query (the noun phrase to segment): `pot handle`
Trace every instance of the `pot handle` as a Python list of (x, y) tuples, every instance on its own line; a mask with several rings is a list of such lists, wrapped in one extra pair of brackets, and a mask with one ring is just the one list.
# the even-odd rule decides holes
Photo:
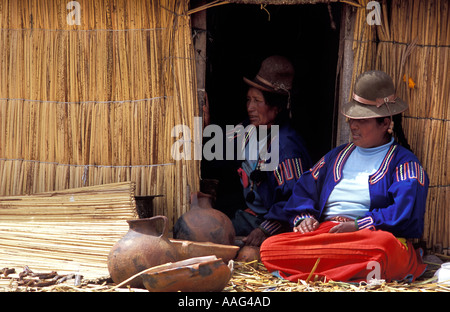
[(153, 217), (155, 219), (162, 219), (164, 221), (164, 225), (163, 230), (159, 238), (164, 237), (168, 237), (168, 218), (166, 216), (161, 215)]

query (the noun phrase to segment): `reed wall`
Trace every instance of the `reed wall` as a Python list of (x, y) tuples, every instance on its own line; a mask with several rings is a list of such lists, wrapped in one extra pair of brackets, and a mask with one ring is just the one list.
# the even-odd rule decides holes
[[(69, 0), (28, 1), (24, 0), (0, 0), (0, 195), (28, 194), (125, 181), (135, 181), (137, 195), (165, 195), (155, 199), (155, 214), (165, 214), (172, 223), (188, 206), (189, 193), (199, 187), (199, 165), (197, 161), (184, 160), (176, 161), (171, 157), (171, 148), (176, 139), (171, 136), (171, 129), (180, 123), (193, 129), (193, 117), (198, 115), (196, 93), (195, 66), (191, 38), (190, 20), (186, 13), (189, 1), (161, 0), (79, 0), (80, 8), (68, 7)], [(69, 25), (68, 16), (75, 20), (73, 13), (79, 13), (80, 24)]]
[(393, 0), (389, 7), (385, 1), (381, 2), (381, 26), (368, 26), (366, 19), (368, 12), (366, 8), (368, 1), (362, 0), (358, 9), (354, 35), (354, 67), (353, 80), (365, 70), (376, 69), (384, 70), (393, 77), (397, 90), (397, 95), (409, 103), (409, 108), (403, 115), (403, 126), (408, 141), (413, 151), (422, 163), (430, 178), (430, 183), (425, 220), (424, 238), (429, 248), (438, 247), (448, 250), (450, 243), (450, 177), (447, 172), (450, 161), (449, 149), (450, 93), (450, 15), (449, 2), (445, 0), (415, 0), (411, 1)]

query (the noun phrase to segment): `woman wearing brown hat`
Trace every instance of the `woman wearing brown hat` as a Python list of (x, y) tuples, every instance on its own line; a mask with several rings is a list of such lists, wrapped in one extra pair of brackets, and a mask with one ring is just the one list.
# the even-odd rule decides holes
[[(282, 208), (290, 196), (295, 182), (301, 174), (311, 166), (310, 158), (302, 140), (297, 133), (289, 124), (290, 95), (294, 74), (294, 68), (289, 60), (281, 56), (272, 56), (265, 59), (262, 63), (258, 73), (254, 79), (243, 78), (249, 86), (246, 103), (248, 119), (227, 133), (227, 140), (238, 142), (243, 142), (242, 149), (237, 151), (244, 154), (234, 158), (242, 160), (235, 162), (243, 190), (243, 205), (231, 217), (237, 236), (244, 236), (243, 242), (247, 245), (259, 246), (266, 237), (282, 232), (289, 228), (287, 216)], [(272, 159), (268, 155), (274, 152), (273, 142), (278, 142), (278, 152), (276, 156), (278, 160), (270, 170), (263, 169)], [(278, 140), (274, 140), (275, 135), (274, 125), (278, 126)], [(260, 130), (263, 125), (268, 129), (266, 134)], [(259, 153), (254, 158), (248, 156), (255, 152)], [(259, 148), (266, 143), (266, 149)]]
[(382, 71), (368, 71), (359, 76), (355, 85), (353, 99), (343, 107), (342, 113), (348, 118), (353, 142), (333, 149), (299, 179), (285, 208), (290, 217), (294, 232), (277, 235), (265, 241), (261, 247), (261, 258), (268, 270), (279, 272), (281, 276), (292, 281), (307, 278), (313, 266), (318, 263), (314, 273), (323, 278), (342, 281), (367, 281), (372, 278), (389, 280), (415, 279), (423, 273), (425, 267), (419, 259), (409, 239), (422, 237), (426, 200), (429, 180), (426, 173), (414, 154), (394, 140), (392, 133), (404, 137), (393, 117), (408, 109), (407, 103), (396, 97), (392, 78)]

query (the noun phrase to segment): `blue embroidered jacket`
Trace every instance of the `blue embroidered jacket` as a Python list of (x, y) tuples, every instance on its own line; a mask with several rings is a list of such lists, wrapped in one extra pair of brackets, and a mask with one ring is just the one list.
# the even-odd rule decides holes
[[(292, 190), (296, 182), (301, 175), (311, 167), (312, 163), (303, 141), (296, 131), (288, 125), (280, 125), (279, 130), (279, 163), (275, 170), (271, 171), (264, 171), (266, 178), (257, 185), (257, 191), (263, 202), (267, 213), (263, 215), (265, 221), (259, 226), (263, 231), (270, 235), (274, 234), (282, 227), (283, 223), (288, 224), (289, 217), (284, 210), (284, 206), (292, 194)], [(242, 170), (238, 170), (240, 175), (241, 180), (245, 189), (246, 181), (249, 177)], [(235, 140), (239, 135), (233, 137)], [(243, 123), (245, 127), (248, 124)], [(268, 150), (270, 153), (270, 146)]]
[[(413, 153), (394, 142), (389, 149), (378, 170), (369, 177), (369, 190), (371, 202), (369, 211), (356, 220), (359, 229), (368, 228), (388, 231), (398, 237), (413, 238), (420, 238), (423, 232), (424, 224), (424, 217), (429, 181), (428, 177), (417, 158)], [(331, 192), (342, 177), (342, 169), (349, 156), (356, 147), (351, 143), (340, 146), (332, 150), (319, 160), (309, 171), (304, 173), (295, 186), (291, 197), (285, 207), (286, 213), (290, 214), (289, 220), (294, 227), (303, 219), (312, 216), (322, 222), (322, 217), (327, 200)]]

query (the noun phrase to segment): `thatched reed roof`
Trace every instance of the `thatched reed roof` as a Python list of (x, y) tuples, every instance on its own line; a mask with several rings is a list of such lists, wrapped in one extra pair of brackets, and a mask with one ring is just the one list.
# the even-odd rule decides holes
[(263, 0), (265, 1), (259, 0), (228, 0), (226, 1), (230, 3), (247, 4), (258, 4), (279, 5), (287, 5), (306, 4), (327, 3), (333, 2), (337, 2), (340, 0), (267, 0), (269, 1)]

